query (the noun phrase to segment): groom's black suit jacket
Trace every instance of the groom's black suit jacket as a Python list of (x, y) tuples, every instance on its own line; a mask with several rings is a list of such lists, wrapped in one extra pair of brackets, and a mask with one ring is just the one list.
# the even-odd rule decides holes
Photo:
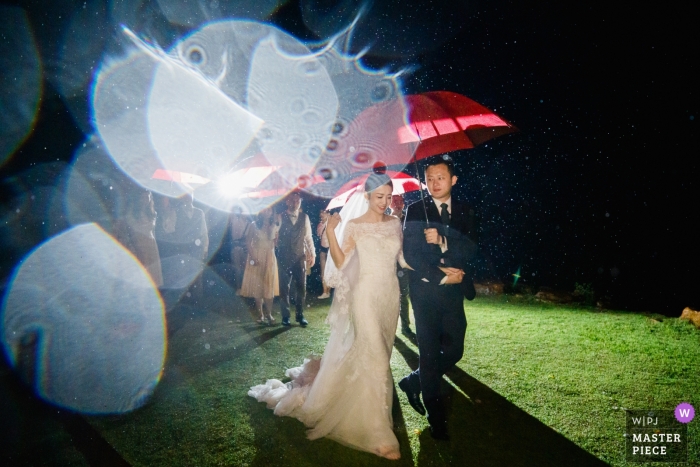
[[(432, 197), (426, 197), (425, 202), (425, 211), (422, 200), (408, 206), (404, 224), (404, 243), (403, 248), (405, 260), (415, 270), (410, 272), (411, 282), (427, 280), (429, 284), (437, 286), (445, 275), (438, 267), (447, 265), (465, 270), (465, 280), (470, 280), (473, 273), (472, 262), (476, 252), (475, 223), (474, 211), (468, 205), (459, 202), (452, 198), (450, 223), (447, 238), (447, 251), (443, 254), (439, 245), (429, 244), (425, 241), (424, 228), (436, 228), (440, 234), (444, 236), (447, 230), (441, 221), (439, 209), (435, 204)], [(426, 226), (426, 210), (428, 221)]]
[[(438, 208), (429, 197), (426, 201), (428, 225), (422, 201), (410, 205), (405, 219), (403, 252), (406, 261), (415, 271), (409, 271), (409, 294), (413, 306), (419, 351), (419, 369), (409, 375), (408, 384), (415, 388), (418, 382), (431, 425), (445, 419), (444, 407), (440, 399), (440, 382), (443, 374), (462, 358), (467, 323), (463, 305), (466, 294), (463, 288), (471, 279), (472, 269), (470, 265), (476, 250), (474, 239), (474, 212), (466, 205), (452, 200), (451, 214), (446, 253), (442, 253), (440, 246), (426, 243), (424, 229), (435, 228), (444, 236), (446, 229), (442, 223)], [(461, 285), (439, 285), (445, 275), (439, 268), (442, 264), (463, 269), (466, 274)]]

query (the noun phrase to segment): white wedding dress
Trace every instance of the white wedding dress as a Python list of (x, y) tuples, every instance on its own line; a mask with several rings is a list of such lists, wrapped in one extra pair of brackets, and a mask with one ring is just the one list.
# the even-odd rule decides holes
[(279, 416), (293, 416), (309, 427), (308, 439), (327, 437), (353, 448), (382, 455), (388, 452), (399, 453), (399, 443), (392, 429), (393, 382), (390, 367), (390, 360), (399, 313), (399, 290), (396, 272), (397, 259), (405, 265), (401, 252), (402, 234), (400, 221), (395, 218), (376, 223), (347, 222), (342, 242), (342, 248), (346, 257), (344, 264), (330, 278), (329, 284), (336, 290), (327, 321), (331, 327), (330, 336), (322, 358), (307, 358), (301, 367), (289, 369), (285, 373), (292, 381), (285, 384), (278, 380), (268, 380), (265, 384), (252, 387), (248, 394), (260, 401), (264, 401)]

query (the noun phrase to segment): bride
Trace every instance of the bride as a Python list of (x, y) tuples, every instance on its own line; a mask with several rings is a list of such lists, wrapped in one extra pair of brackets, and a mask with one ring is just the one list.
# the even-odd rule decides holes
[(325, 277), (328, 285), (336, 289), (327, 320), (332, 330), (322, 358), (305, 359), (303, 366), (285, 371), (291, 381), (285, 384), (278, 380), (268, 380), (265, 384), (252, 387), (248, 394), (265, 403), (279, 416), (293, 416), (310, 428), (307, 434), (309, 439), (328, 437), (350, 447), (391, 459), (400, 459), (399, 443), (392, 429), (393, 382), (389, 364), (399, 313), (399, 288), (395, 270), (397, 259), (403, 267), (407, 267), (401, 252), (402, 228), (399, 219), (383, 214), (391, 201), (393, 187), (390, 178), (383, 174), (373, 174), (367, 179), (364, 192), (356, 192), (340, 213), (329, 218), (327, 229), (332, 262), (327, 262)]

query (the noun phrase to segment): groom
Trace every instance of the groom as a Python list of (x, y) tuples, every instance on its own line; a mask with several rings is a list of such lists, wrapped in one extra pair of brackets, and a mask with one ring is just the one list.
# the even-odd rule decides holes
[[(451, 191), (457, 181), (451, 159), (446, 155), (429, 162), (425, 170), (425, 177), (430, 196), (425, 199), (428, 222), (426, 226), (426, 213), (423, 202), (419, 201), (409, 206), (404, 225), (404, 254), (406, 261), (414, 270), (409, 272), (409, 283), (414, 314), (419, 351), (419, 368), (399, 382), (399, 388), (405, 392), (412, 407), (423, 416), (427, 410), (431, 436), (437, 439), (449, 439), (447, 431), (446, 410), (440, 392), (441, 377), (462, 358), (464, 346), (464, 341), (467, 324), (463, 306), (463, 299), (472, 300), (475, 296), (472, 278), (473, 271), (470, 265), (476, 251), (473, 210), (452, 198)], [(420, 402), (421, 391), (425, 406)]]

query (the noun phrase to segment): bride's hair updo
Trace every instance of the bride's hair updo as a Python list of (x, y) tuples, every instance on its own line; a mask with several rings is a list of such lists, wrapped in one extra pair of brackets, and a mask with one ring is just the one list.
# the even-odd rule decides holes
[(384, 173), (372, 173), (368, 178), (365, 184), (365, 192), (370, 193), (381, 186), (388, 185), (393, 191), (393, 185), (392, 181), (390, 177)]

